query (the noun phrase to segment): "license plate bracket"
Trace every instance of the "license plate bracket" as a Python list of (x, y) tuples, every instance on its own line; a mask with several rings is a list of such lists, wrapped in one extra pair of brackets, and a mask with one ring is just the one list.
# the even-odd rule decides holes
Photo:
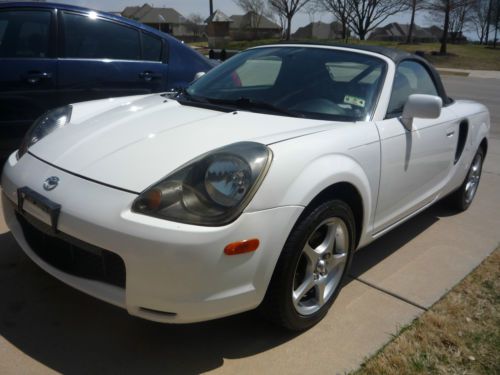
[(18, 204), (18, 211), (23, 215), (27, 214), (25, 213), (31, 214), (30, 212), (24, 209), (25, 202), (28, 202), (39, 210), (47, 215), (50, 221), (50, 225), (51, 229), (54, 234), (58, 232), (57, 228), (58, 224), (58, 221), (61, 209), (61, 205), (54, 202), (28, 187), (22, 187), (17, 190)]

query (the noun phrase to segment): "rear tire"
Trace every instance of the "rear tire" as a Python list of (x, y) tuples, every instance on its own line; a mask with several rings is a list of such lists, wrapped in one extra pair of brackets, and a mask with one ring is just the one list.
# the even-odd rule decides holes
[(464, 211), (468, 209), (472, 202), (476, 194), (479, 184), (482, 171), (482, 167), (484, 159), (484, 152), (482, 148), (479, 148), (474, 157), (466, 177), (463, 183), (458, 190), (457, 190), (449, 196), (448, 201), (451, 207), (460, 211)]
[(274, 322), (290, 330), (299, 331), (307, 329), (319, 322), (326, 314), (339, 293), (350, 266), (355, 244), (355, 222), (353, 212), (347, 204), (339, 200), (330, 200), (313, 209), (296, 224), (288, 238), (278, 261), (264, 300), (260, 309), (263, 314)]

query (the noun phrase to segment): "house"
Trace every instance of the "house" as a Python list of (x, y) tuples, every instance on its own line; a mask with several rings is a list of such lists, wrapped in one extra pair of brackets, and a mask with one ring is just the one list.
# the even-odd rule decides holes
[[(388, 41), (406, 42), (407, 37), (409, 30), (409, 24), (401, 24), (394, 22), (381, 27), (374, 29), (368, 38), (369, 40)], [(414, 42), (437, 42), (438, 40), (434, 34), (427, 29), (414, 24), (412, 38)]]
[(243, 15), (233, 15), (229, 17), (232, 21), (230, 25), (230, 35), (233, 40), (243, 40), (262, 39), (277, 38), (281, 37), (282, 29), (281, 27), (266, 17), (250, 11)]
[(189, 27), (186, 18), (181, 14), (172, 8), (157, 8), (147, 4), (140, 6), (129, 6), (124, 9), (121, 14), (124, 17), (132, 19), (157, 29), (168, 33), (178, 37), (192, 36), (193, 32)]
[[(455, 43), (466, 43), (468, 39), (464, 36), (462, 32), (449, 32), (448, 35), (448, 42)], [(437, 39), (435, 40), (441, 41), (443, 34), (443, 29), (437, 26), (434, 25), (425, 29), (432, 34)]]
[[(312, 22), (305, 26), (298, 28), (296, 32), (292, 36), (293, 39), (342, 39), (342, 23), (335, 21), (331, 23), (326, 23), (319, 21), (317, 22)], [(347, 35), (349, 36), (350, 32), (347, 29)]]

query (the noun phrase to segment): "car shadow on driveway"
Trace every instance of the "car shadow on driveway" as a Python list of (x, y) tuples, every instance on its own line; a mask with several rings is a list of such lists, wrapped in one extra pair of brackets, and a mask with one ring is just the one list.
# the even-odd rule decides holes
[[(275, 327), (252, 312), (205, 323), (176, 326), (159, 324), (131, 317), (125, 311), (83, 294), (59, 282), (41, 270), (23, 254), (10, 233), (0, 234), (0, 335), (21, 351), (35, 360), (56, 371), (64, 373), (173, 373), (188, 374), (204, 372), (221, 367), (225, 359), (235, 359), (251, 356), (271, 349), (297, 337), (297, 335)], [(416, 236), (420, 234), (447, 213), (438, 205), (426, 211), (357, 254), (354, 261), (352, 275), (359, 275), (380, 262)]]
[(457, 212), (447, 207), (446, 201), (439, 202), (381, 237), (356, 253), (350, 271), (350, 276), (355, 278), (360, 276), (373, 267), (381, 262), (403, 246), (408, 242), (423, 232), (442, 218), (457, 214)]

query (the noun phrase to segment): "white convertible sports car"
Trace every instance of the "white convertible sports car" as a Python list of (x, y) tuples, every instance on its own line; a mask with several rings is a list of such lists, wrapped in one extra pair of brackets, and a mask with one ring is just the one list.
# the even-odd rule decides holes
[(285, 44), (260, 47), (244, 51), (209, 72), (176, 96), (162, 95), (137, 96), (80, 103), (50, 111), (33, 124), (18, 151), (9, 157), (2, 176), (4, 214), (14, 237), (31, 259), (50, 274), (81, 291), (126, 309), (132, 315), (161, 322), (182, 323), (210, 320), (260, 307), (265, 316), (292, 330), (302, 330), (314, 325), (325, 315), (340, 290), (354, 252), (445, 196), (460, 210), (466, 210), (475, 196), (488, 146), (489, 112), (482, 104), (448, 98), (436, 70), (419, 56), (380, 48)]

